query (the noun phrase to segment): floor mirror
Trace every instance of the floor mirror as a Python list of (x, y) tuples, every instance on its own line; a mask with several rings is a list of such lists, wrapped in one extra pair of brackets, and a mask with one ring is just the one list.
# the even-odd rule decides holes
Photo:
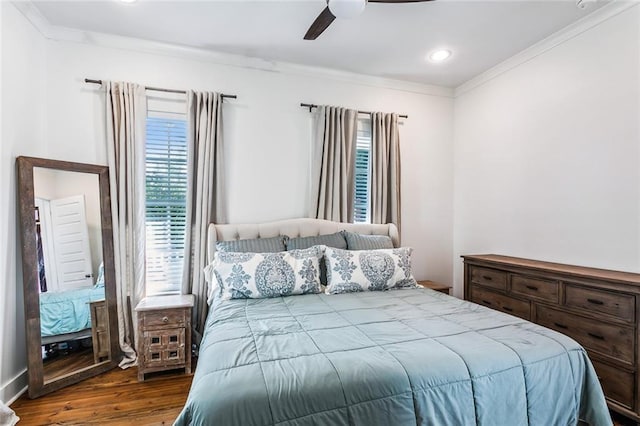
[(118, 340), (113, 240), (108, 167), (95, 165), (29, 157), (18, 157), (16, 161), (18, 176), (19, 212), (20, 217), (28, 367), (28, 395), (34, 398), (104, 372), (116, 366), (120, 359)]

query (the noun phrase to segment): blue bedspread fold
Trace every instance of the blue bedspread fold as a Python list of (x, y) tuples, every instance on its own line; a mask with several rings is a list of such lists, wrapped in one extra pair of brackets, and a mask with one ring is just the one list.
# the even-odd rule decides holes
[(186, 405), (176, 421), (177, 425), (385, 425), (506, 425), (576, 425), (579, 418), (592, 425), (612, 425), (611, 419), (596, 375), (584, 349), (569, 337), (518, 318), (426, 289), (415, 289), (333, 295), (310, 295), (268, 299), (213, 301), (201, 347), (198, 364)]
[(48, 292), (39, 294), (40, 304), (41, 336), (44, 337), (77, 332), (91, 327), (90, 308), (89, 303), (93, 301), (105, 299), (104, 287), (92, 288), (77, 289), (60, 292)]

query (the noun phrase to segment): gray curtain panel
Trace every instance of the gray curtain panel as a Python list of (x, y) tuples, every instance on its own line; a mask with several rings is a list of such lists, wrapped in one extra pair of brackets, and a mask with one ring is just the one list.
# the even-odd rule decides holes
[(185, 246), (185, 256), (183, 272), (182, 289), (183, 294), (192, 294), (196, 297), (193, 311), (192, 326), (194, 330), (194, 342), (198, 345), (205, 325), (207, 310), (207, 286), (203, 270), (207, 264), (206, 251), (207, 225), (212, 222), (219, 223), (226, 223), (223, 187), (224, 172), (223, 165), (222, 110), (222, 96), (218, 93), (188, 91), (187, 96), (189, 132), (188, 139), (188, 172), (187, 215)]
[(135, 350), (136, 328), (131, 325), (136, 323), (135, 312), (131, 310), (144, 296), (145, 270), (145, 157), (146, 117), (147, 113), (145, 87), (131, 83), (103, 81), (106, 106), (106, 131), (112, 212), (118, 319), (119, 343), (124, 356), (120, 364), (123, 369), (135, 365), (137, 358)]
[(312, 169), (311, 207), (310, 216), (321, 219), (344, 222), (352, 222), (354, 213), (355, 169), (356, 140), (358, 111), (339, 107), (319, 106), (316, 113), (316, 124), (313, 150)]
[(400, 161), (398, 115), (385, 113), (372, 113), (371, 178), (371, 217), (372, 223), (384, 224), (389, 223), (394, 223), (400, 232), (401, 209), (400, 184)]

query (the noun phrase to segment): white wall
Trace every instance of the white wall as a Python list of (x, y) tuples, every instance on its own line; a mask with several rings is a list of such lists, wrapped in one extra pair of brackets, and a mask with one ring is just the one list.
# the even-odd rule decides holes
[(457, 295), (462, 292), (462, 254), (496, 253), (551, 261), (638, 272), (640, 267), (640, 7), (636, 5), (517, 67), (456, 98), (454, 118), (455, 160), (454, 185), (454, 279)]
[(0, 324), (0, 400), (7, 402), (26, 386), (26, 377), (24, 373), (26, 366), (25, 333), (20, 249), (17, 223), (15, 157), (19, 155), (46, 156), (46, 142), (44, 130), (45, 58), (45, 44), (43, 38), (10, 3), (0, 1), (2, 44), (1, 59), (2, 127), (0, 146)]
[[(299, 102), (324, 103), (369, 110), (394, 111), (410, 115), (401, 128), (402, 182), (402, 224), (403, 244), (414, 247), (414, 273), (416, 277), (451, 282), (453, 181), (452, 171), (453, 99), (447, 96), (436, 96), (375, 86), (368, 78), (361, 83), (346, 80), (342, 77), (298, 72), (273, 72), (253, 68), (222, 65), (207, 61), (76, 43), (38, 39), (36, 44), (11, 37), (11, 49), (22, 50), (40, 62), (35, 66), (20, 68), (24, 75), (14, 76), (19, 85), (7, 102), (16, 101), (17, 90), (25, 90), (27, 79), (33, 77), (35, 81), (29, 81), (28, 94), (47, 93), (44, 102), (44, 131), (30, 124), (20, 130), (26, 134), (16, 138), (11, 152), (2, 163), (9, 166), (6, 174), (13, 174), (13, 155), (26, 154), (79, 162), (106, 164), (103, 98), (97, 86), (83, 83), (84, 77), (138, 82), (149, 86), (219, 91), (238, 95), (238, 99), (224, 102), (224, 126), (227, 162), (226, 176), (229, 190), (228, 215), (229, 222), (252, 222), (307, 216), (309, 148), (311, 135), (311, 114), (299, 106)], [(16, 285), (22, 284), (15, 271), (16, 262), (13, 245), (9, 249), (11, 266), (3, 283), (13, 306), (0, 330), (11, 337), (2, 344), (18, 348), (22, 357), (11, 355), (12, 367), (0, 376), (3, 384), (25, 367), (22, 300), (15, 313)], [(0, 224), (8, 224), (11, 237), (15, 232), (14, 178), (9, 181), (3, 180), (3, 209), (8, 209)], [(33, 32), (10, 4), (4, 5), (11, 17), (2, 21), (20, 22), (20, 30)], [(22, 124), (29, 121), (28, 109), (18, 109), (13, 113)]]

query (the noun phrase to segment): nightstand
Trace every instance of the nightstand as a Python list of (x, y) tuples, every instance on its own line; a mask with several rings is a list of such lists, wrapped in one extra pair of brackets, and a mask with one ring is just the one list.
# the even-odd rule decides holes
[(450, 291), (451, 287), (447, 286), (448, 285), (438, 283), (430, 280), (418, 280), (417, 283), (422, 286), (430, 289), (444, 293), (448, 295), (450, 294)]
[(191, 374), (191, 313), (194, 302), (194, 295), (173, 295), (165, 296), (146, 297), (134, 308), (137, 313), (138, 340), (137, 344), (138, 356), (138, 380), (143, 382), (147, 373), (184, 368), (186, 374)]
[(110, 356), (110, 342), (109, 327), (108, 314), (105, 300), (89, 301), (91, 322), (94, 363), (97, 364), (103, 360), (107, 360)]

